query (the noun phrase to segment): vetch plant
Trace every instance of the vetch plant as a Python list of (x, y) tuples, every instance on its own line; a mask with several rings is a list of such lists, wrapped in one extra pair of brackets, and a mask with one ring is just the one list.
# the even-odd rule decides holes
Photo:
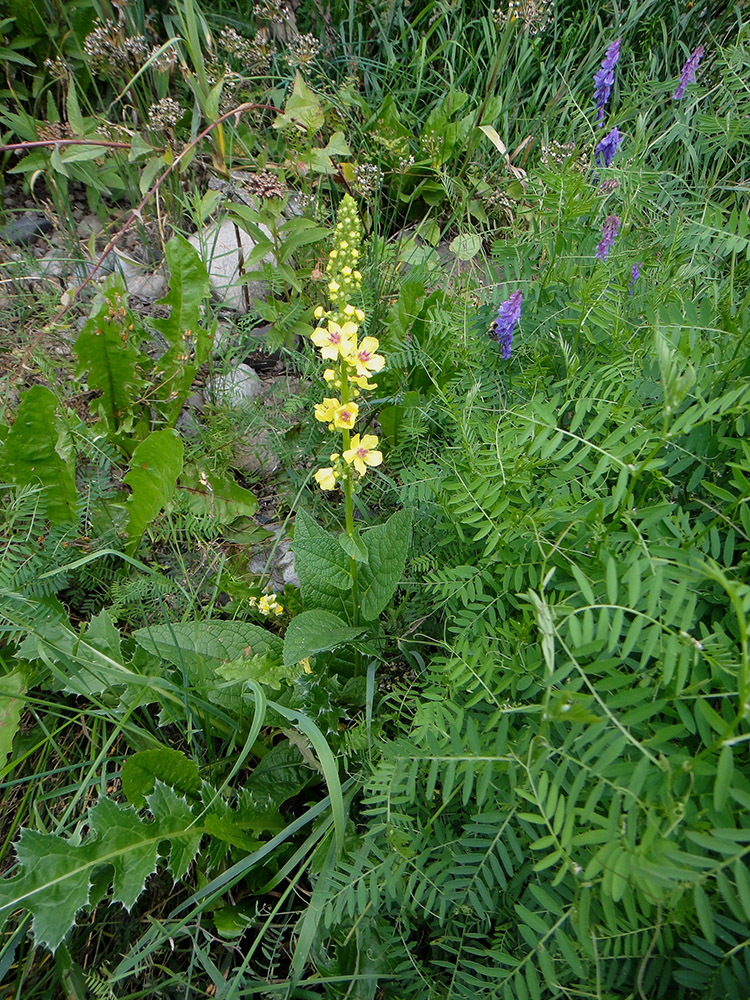
[(603, 225), (602, 238), (597, 246), (595, 256), (602, 261), (604, 261), (612, 247), (620, 227), (621, 221), (617, 215), (610, 215), (605, 220)]
[(704, 45), (699, 45), (690, 56), (684, 64), (682, 68), (680, 82), (673, 96), (673, 101), (680, 101), (683, 97), (688, 84), (694, 82), (697, 70), (705, 52)]
[(601, 69), (594, 74), (594, 97), (597, 107), (597, 120), (601, 128), (604, 117), (604, 107), (609, 99), (614, 81), (614, 71), (620, 55), (621, 38), (619, 38), (609, 46), (605, 57), (601, 64)]
[(522, 292), (518, 290), (500, 304), (497, 317), (494, 323), (494, 329), (500, 348), (500, 352), (502, 360), (509, 360), (511, 356), (514, 330), (520, 319), (522, 302)]
[(596, 147), (595, 155), (596, 163), (600, 166), (609, 167), (614, 159), (619, 145), (623, 138), (616, 126), (600, 141)]

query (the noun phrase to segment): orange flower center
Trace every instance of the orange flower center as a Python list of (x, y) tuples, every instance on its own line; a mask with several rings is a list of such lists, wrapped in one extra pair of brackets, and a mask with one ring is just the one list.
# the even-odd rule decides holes
[(361, 350), (358, 354), (360, 361), (365, 362), (369, 361), (371, 357), (371, 352), (367, 350)]
[(361, 447), (357, 449), (357, 456), (361, 458), (366, 457), (369, 452), (369, 448)]
[(341, 334), (335, 331), (329, 332), (329, 342), (332, 344), (336, 344), (340, 343), (341, 339)]
[(351, 411), (345, 409), (340, 412), (340, 416), (342, 420), (347, 421), (350, 419), (351, 415)]

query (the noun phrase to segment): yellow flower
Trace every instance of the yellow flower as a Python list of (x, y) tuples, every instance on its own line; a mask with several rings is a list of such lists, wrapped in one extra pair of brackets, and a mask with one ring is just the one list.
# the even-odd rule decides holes
[(314, 317), (317, 319), (321, 319), (325, 315), (325, 311), (323, 305), (318, 305), (314, 312)]
[(358, 410), (358, 405), (352, 401), (344, 404), (340, 404), (332, 420), (334, 427), (341, 429), (351, 429), (356, 421)]
[(357, 328), (354, 323), (348, 322), (341, 326), (331, 320), (327, 329), (320, 327), (315, 330), (311, 336), (313, 343), (320, 348), (323, 359), (336, 360), (340, 357), (345, 357), (353, 351), (354, 347)]
[(352, 274), (352, 268), (348, 266), (344, 266), (341, 273), (345, 276), (347, 277)]
[(336, 413), (341, 404), (337, 398), (324, 398), (323, 402), (315, 405), (315, 418), (319, 421), (325, 423), (329, 423), (333, 421)]
[(346, 359), (347, 363), (356, 367), (358, 375), (367, 377), (370, 373), (380, 371), (385, 365), (384, 357), (376, 353), (379, 343), (377, 339), (372, 337), (365, 337), (360, 344)]
[(324, 379), (328, 382), (332, 382), (337, 378), (336, 373), (333, 369), (329, 368), (324, 371), (323, 375)]
[(332, 295), (338, 292), (340, 288), (339, 282), (333, 281), (329, 283), (329, 291)]
[(350, 376), (348, 381), (363, 390), (373, 390), (377, 388), (377, 384), (369, 382), (366, 376)]
[(335, 489), (337, 482), (336, 476), (332, 467), (320, 468), (315, 474), (314, 477), (316, 481), (322, 489), (327, 491)]
[(343, 452), (343, 456), (346, 462), (353, 465), (360, 476), (365, 474), (367, 466), (373, 467), (381, 464), (383, 455), (380, 451), (374, 450), (379, 441), (375, 435), (365, 435), (360, 439), (360, 434), (355, 434), (351, 440), (351, 448)]
[(276, 593), (270, 593), (272, 594), (264, 595), (259, 599), (258, 604), (259, 609), (264, 615), (268, 615), (272, 613), (279, 617), (283, 612), (283, 606), (278, 602)]
[(348, 303), (344, 308), (344, 314), (350, 317), (355, 315), (356, 311), (354, 306)]
[(303, 670), (305, 674), (312, 674), (312, 668), (310, 663), (310, 659), (306, 657), (299, 661), (299, 665), (302, 666)]

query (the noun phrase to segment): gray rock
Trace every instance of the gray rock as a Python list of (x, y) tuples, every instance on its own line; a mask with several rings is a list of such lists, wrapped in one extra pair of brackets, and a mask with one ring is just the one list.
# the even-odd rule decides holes
[(239, 440), (235, 445), (232, 463), (233, 467), (248, 475), (257, 475), (270, 476), (280, 468), (280, 459), (274, 447), (274, 435), (272, 431), (264, 428), (253, 432), (252, 436), (247, 436)]
[(54, 228), (52, 222), (43, 215), (39, 214), (28, 213), (0, 228), (0, 241), (20, 246), (30, 244), (43, 235), (51, 232)]
[(87, 239), (93, 234), (98, 234), (103, 231), (103, 226), (97, 215), (92, 213), (85, 216), (81, 219), (78, 225), (77, 230), (79, 237)]
[[(251, 237), (232, 222), (225, 220), (210, 225), (201, 232), (189, 237), (188, 241), (198, 251), (208, 270), (212, 290), (222, 303), (238, 312), (245, 313), (255, 298), (264, 299), (268, 294), (267, 283), (255, 281), (240, 283), (242, 264), (257, 244)], [(262, 224), (260, 228), (268, 237), (273, 234)], [(273, 255), (269, 253), (264, 259), (265, 263), (274, 261)]]
[(129, 293), (134, 296), (149, 300), (154, 300), (162, 298), (166, 294), (167, 286), (164, 276), (159, 271), (152, 273), (137, 273), (125, 278), (126, 286)]
[(291, 549), (291, 540), (284, 535), (284, 525), (270, 523), (263, 527), (273, 533), (274, 539), (269, 541), (262, 552), (253, 557), (248, 563), (249, 572), (268, 577), (271, 591), (281, 592), (285, 584), (290, 584), (299, 587), (299, 579), (296, 573), (294, 553)]
[(262, 391), (262, 383), (257, 374), (251, 367), (245, 364), (241, 364), (227, 374), (216, 376), (210, 380), (209, 387), (210, 392), (215, 401), (233, 406), (242, 406), (252, 402), (260, 396)]

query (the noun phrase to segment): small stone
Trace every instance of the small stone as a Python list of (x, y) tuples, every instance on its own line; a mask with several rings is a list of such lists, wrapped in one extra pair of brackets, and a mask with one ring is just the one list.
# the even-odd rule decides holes
[[(202, 231), (188, 238), (188, 242), (197, 250), (207, 267), (212, 290), (222, 303), (238, 312), (244, 313), (255, 298), (266, 299), (269, 290), (267, 284), (259, 281), (241, 282), (240, 268), (257, 244), (249, 235), (228, 219), (220, 223), (214, 223)], [(272, 234), (268, 228), (259, 223), (259, 228), (270, 238)], [(272, 263), (275, 257), (270, 252), (263, 260), (267, 263)]]
[(6, 225), (0, 228), (0, 241), (20, 246), (30, 244), (43, 235), (52, 231), (54, 227), (51, 221), (43, 215), (30, 213), (10, 222)]
[(268, 476), (276, 472), (280, 466), (280, 459), (273, 446), (273, 433), (267, 429), (262, 429), (253, 433), (252, 437), (248, 436), (238, 441), (235, 446), (232, 462), (233, 467), (247, 475), (259, 475)]
[(78, 224), (78, 236), (87, 240), (92, 234), (98, 234), (103, 231), (103, 226), (97, 215), (92, 213), (84, 216)]
[(209, 387), (212, 395), (216, 402), (234, 406), (241, 406), (246, 405), (259, 397), (262, 390), (262, 383), (254, 369), (247, 365), (241, 364), (225, 375), (215, 376), (210, 382)]
[(158, 272), (153, 273), (142, 273), (132, 274), (125, 278), (127, 288), (129, 293), (134, 296), (149, 300), (155, 300), (161, 298), (166, 294), (167, 288), (166, 282), (163, 275)]

